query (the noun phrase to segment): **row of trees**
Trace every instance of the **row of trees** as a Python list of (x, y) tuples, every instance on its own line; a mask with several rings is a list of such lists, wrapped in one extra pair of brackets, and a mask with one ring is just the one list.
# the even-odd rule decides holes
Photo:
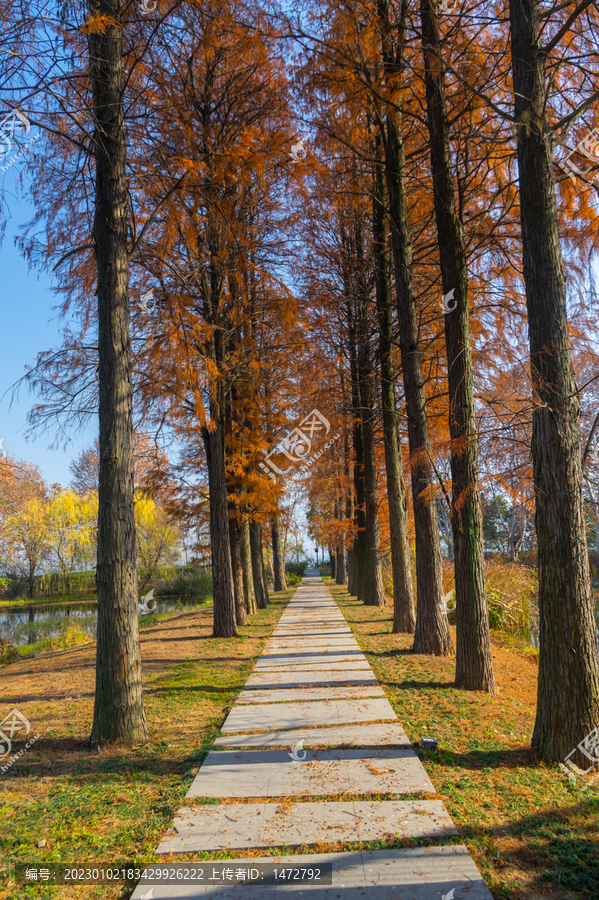
[[(589, 2), (510, 1), (510, 19), (481, 5), (444, 16), (435, 0), (321, 3), (289, 13), (254, 2), (176, 2), (148, 17), (116, 0), (67, 5), (53, 20), (38, 5), (3, 4), (8, 66), (3, 81), (12, 107), (26, 100), (28, 117), (46, 133), (31, 160), (36, 218), (21, 242), (29, 258), (58, 272), (63, 311), (75, 319), (59, 349), (41, 354), (27, 380), (42, 398), (31, 414), (34, 428), (71, 424), (99, 411), (98, 618), (97, 681), (92, 743), (147, 741), (136, 612), (134, 421), (179, 446), (179, 457), (169, 470), (167, 506), (186, 522), (207, 523), (214, 582), (214, 634), (233, 637), (248, 610), (266, 603), (262, 556), (267, 532), (273, 547), (275, 590), (285, 585), (280, 522), (288, 513), (284, 479), (296, 473), (311, 503), (313, 532), (335, 551), (336, 577), (365, 603), (384, 603), (380, 556), (387, 546), (393, 563), (394, 631), (414, 634), (414, 651), (442, 655), (455, 652), (444, 608), (439, 517), (451, 529), (457, 601), (456, 684), (463, 688), (495, 692), (484, 573), (481, 477), (492, 472), (505, 494), (535, 510), (540, 582), (540, 677), (534, 746), (548, 758), (561, 758), (599, 722), (599, 665), (587, 551), (583, 480), (596, 423), (581, 454), (580, 401), (569, 340), (583, 369), (596, 363), (587, 309), (565, 285), (584, 285), (596, 216), (589, 180), (555, 179), (554, 147), (592, 122), (599, 11)], [(297, 121), (310, 131), (309, 154), (298, 151)]]

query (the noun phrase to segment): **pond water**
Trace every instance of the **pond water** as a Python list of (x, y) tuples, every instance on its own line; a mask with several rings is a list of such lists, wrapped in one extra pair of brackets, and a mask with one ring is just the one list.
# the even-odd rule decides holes
[[(538, 622), (535, 621), (534, 624), (531, 624), (530, 631), (530, 639), (531, 643), (534, 648), (538, 649), (539, 645)], [(597, 629), (597, 639), (599, 644), (599, 602), (596, 602), (595, 607), (595, 617)]]
[[(92, 638), (96, 637), (97, 617), (97, 601), (94, 599), (68, 603), (40, 604), (33, 606), (5, 607), (0, 609), (0, 638), (18, 647), (36, 643), (44, 639), (56, 637), (64, 633), (72, 622)], [(151, 605), (156, 604), (156, 608), (152, 610), (152, 614), (162, 614), (179, 610), (203, 606), (207, 601), (200, 597), (191, 598), (185, 597), (155, 597)], [(142, 621), (145, 616), (139, 616)]]

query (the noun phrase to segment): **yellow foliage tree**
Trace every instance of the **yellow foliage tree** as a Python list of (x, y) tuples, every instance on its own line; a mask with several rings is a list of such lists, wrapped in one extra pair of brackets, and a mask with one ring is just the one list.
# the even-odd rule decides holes
[(83, 496), (77, 494), (70, 489), (58, 490), (49, 502), (47, 515), (48, 525), (47, 538), (52, 560), (57, 565), (64, 579), (77, 570), (87, 570), (94, 566), (96, 547), (98, 504), (97, 494), (93, 492)]
[(48, 541), (49, 529), (47, 504), (39, 498), (33, 498), (26, 503), (17, 514), (12, 515), (7, 518), (3, 532), (10, 566), (17, 573), (25, 576), (28, 580), (29, 597), (33, 598), (35, 575), (43, 561), (47, 558), (49, 551)]
[(138, 570), (141, 574), (142, 590), (156, 575), (159, 565), (173, 565), (179, 559), (181, 548), (180, 536), (176, 527), (163, 508), (159, 506), (150, 498), (138, 492), (135, 510), (138, 564)]

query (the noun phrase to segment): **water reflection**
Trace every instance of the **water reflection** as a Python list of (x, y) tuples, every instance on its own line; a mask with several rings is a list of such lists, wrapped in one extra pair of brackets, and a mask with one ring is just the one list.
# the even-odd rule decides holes
[[(95, 638), (97, 625), (97, 604), (96, 599), (71, 603), (51, 604), (31, 606), (10, 607), (0, 610), (0, 638), (13, 645), (20, 646), (35, 644), (42, 640), (55, 637), (65, 633), (71, 623), (76, 622), (79, 629), (87, 633), (89, 637)], [(155, 598), (156, 608), (152, 614), (163, 614), (181, 609), (198, 607), (207, 603), (204, 598), (173, 597)]]

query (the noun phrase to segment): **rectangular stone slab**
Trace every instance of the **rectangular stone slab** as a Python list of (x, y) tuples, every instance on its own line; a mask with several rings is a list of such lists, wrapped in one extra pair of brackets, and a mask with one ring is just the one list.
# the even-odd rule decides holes
[(337, 631), (330, 635), (325, 634), (321, 631), (316, 632), (312, 632), (305, 634), (294, 631), (288, 635), (274, 635), (275, 642), (284, 641), (293, 641), (296, 645), (300, 642), (305, 649), (308, 642), (314, 641), (329, 646), (332, 639), (350, 640), (351, 635), (346, 635)]
[(409, 750), (412, 746), (402, 726), (398, 724), (384, 723), (378, 724), (329, 727), (331, 728), (296, 729), (251, 735), (221, 736), (214, 741), (214, 748), (251, 747), (279, 747), (292, 748), (301, 740), (306, 748), (314, 747), (338, 747), (353, 746), (361, 748), (391, 746)]
[(286, 647), (291, 646), (293, 650), (302, 653), (323, 652), (317, 648), (323, 647), (325, 651), (330, 649), (335, 652), (363, 652), (356, 642), (348, 638), (331, 640), (310, 638), (309, 640), (304, 637), (285, 640), (279, 639), (267, 642), (263, 652), (272, 652), (271, 648), (282, 646)]
[(236, 704), (274, 703), (283, 702), (328, 700), (347, 698), (360, 699), (371, 697), (385, 697), (384, 692), (382, 688), (374, 684), (370, 686), (350, 686), (315, 688), (310, 687), (291, 689), (249, 690), (242, 691), (236, 700)]
[[(284, 885), (253, 885), (224, 883), (210, 884), (171, 883), (153, 888), (153, 900), (252, 900), (275, 900), (284, 896), (291, 900), (299, 900), (300, 896), (309, 900), (412, 900), (439, 900), (453, 889), (455, 900), (494, 900), (464, 844), (439, 847), (422, 847), (361, 852), (258, 857), (231, 860), (232, 866), (252, 866), (271, 863), (279, 863), (286, 868), (313, 868), (317, 864), (329, 863), (333, 864), (333, 884), (328, 886), (306, 881)], [(141, 900), (148, 891), (148, 886), (142, 878), (130, 900)]]
[(322, 626), (314, 626), (314, 625), (303, 627), (295, 625), (287, 628), (276, 629), (272, 632), (272, 636), (276, 638), (291, 637), (303, 637), (310, 636), (326, 638), (330, 636), (347, 637), (354, 636), (349, 628), (345, 628), (340, 625)]
[[(267, 644), (263, 652), (262, 657), (269, 657), (273, 655), (293, 655), (305, 652), (306, 648), (306, 643), (303, 639), (301, 642), (295, 643), (292, 642)], [(328, 643), (322, 643), (310, 642), (310, 649), (312, 653), (338, 653), (342, 652), (361, 653), (363, 652), (357, 643), (348, 642)]]
[[(342, 633), (344, 634), (331, 635), (313, 636), (310, 643), (319, 644), (334, 645), (347, 643), (354, 644), (358, 643), (354, 636), (350, 633)], [(266, 647), (274, 643), (291, 643), (295, 645), (305, 646), (305, 636), (295, 637), (284, 635), (271, 636), (267, 642)]]
[(325, 665), (344, 663), (362, 663), (367, 662), (366, 658), (362, 652), (350, 651), (346, 653), (316, 653), (305, 652), (292, 655), (273, 654), (269, 656), (262, 655), (258, 660), (254, 669), (268, 668), (272, 666), (277, 667), (283, 667), (301, 665), (307, 665), (318, 667)]
[(296, 702), (274, 707), (270, 704), (247, 706), (234, 706), (225, 721), (221, 729), (223, 733), (266, 730), (280, 730), (286, 728), (346, 724), (382, 720), (396, 720), (396, 716), (388, 700), (380, 698), (373, 699), (306, 702)]
[(365, 657), (363, 661), (357, 659), (346, 662), (339, 662), (324, 660), (319, 663), (315, 662), (311, 664), (304, 663), (280, 665), (261, 666), (254, 669), (253, 672), (263, 672), (272, 670), (274, 672), (288, 672), (292, 675), (294, 672), (311, 671), (315, 672), (325, 670), (333, 672), (339, 671), (356, 670), (368, 670), (372, 671), (370, 666)]
[(312, 613), (322, 615), (329, 613), (338, 618), (344, 618), (341, 611), (335, 602), (330, 599), (323, 598), (305, 599), (299, 602), (292, 600), (288, 605), (283, 613), (281, 618), (289, 618), (305, 616)]
[[(363, 652), (359, 646), (350, 645), (334, 645), (320, 644), (311, 647), (311, 653), (327, 657), (341, 655), (351, 658), (360, 654), (364, 656)], [(304, 641), (300, 647), (292, 644), (280, 645), (279, 644), (264, 648), (261, 659), (271, 659), (277, 656), (296, 656), (301, 657), (306, 651), (306, 645)]]
[[(310, 641), (310, 647), (315, 646), (327, 646), (335, 647), (348, 645), (351, 647), (359, 647), (358, 643), (351, 635), (346, 636), (342, 636), (314, 638)], [(274, 645), (289, 645), (303, 649), (306, 648), (305, 638), (278, 637), (276, 638), (270, 638), (266, 643), (265, 648), (269, 648)]]
[(296, 754), (307, 753), (300, 762), (292, 758), (292, 752), (263, 750), (210, 752), (190, 788), (187, 797), (249, 798), (254, 797), (291, 797), (301, 795), (321, 795), (345, 793), (360, 794), (404, 794), (435, 791), (420, 761), (412, 749), (365, 750), (351, 749), (323, 750), (296, 750)]
[(341, 627), (349, 628), (347, 621), (342, 615), (336, 613), (332, 610), (312, 609), (297, 615), (287, 616), (282, 616), (275, 627), (277, 629), (292, 626), (303, 626), (310, 627), (325, 626), (329, 627), (333, 625)]
[[(358, 643), (356, 639), (351, 631), (343, 631), (340, 627), (334, 630), (343, 633), (330, 635), (326, 634), (321, 637), (313, 637), (314, 643), (333, 643), (337, 642), (344, 643), (348, 642), (356, 644)], [(265, 645), (277, 643), (280, 641), (286, 643), (290, 642), (300, 643), (304, 640), (303, 636), (297, 637), (287, 634), (273, 634), (269, 638)]]
[(280, 630), (284, 628), (297, 627), (306, 627), (310, 628), (321, 627), (332, 627), (352, 631), (347, 621), (342, 615), (338, 615), (330, 610), (321, 611), (317, 610), (311, 610), (306, 612), (304, 616), (281, 617), (274, 627), (274, 630)]
[(337, 627), (349, 629), (349, 625), (343, 616), (335, 614), (332, 610), (321, 611), (319, 610), (311, 610), (299, 615), (281, 617), (275, 627), (276, 631), (286, 627), (306, 627), (310, 628), (323, 627)]
[(290, 628), (318, 628), (322, 627), (343, 629), (343, 630), (352, 632), (346, 619), (341, 615), (336, 615), (328, 610), (321, 613), (316, 610), (307, 612), (304, 616), (285, 617), (281, 617), (274, 627), (274, 631)]
[(315, 621), (320, 623), (330, 621), (340, 622), (347, 626), (347, 621), (343, 615), (339, 610), (332, 607), (324, 607), (320, 605), (313, 605), (313, 606), (295, 610), (290, 614), (284, 613), (279, 620), (276, 627), (291, 621), (301, 621), (309, 624)]
[(358, 685), (365, 685), (371, 683), (377, 683), (375, 675), (371, 669), (336, 670), (332, 672), (311, 670), (305, 671), (295, 669), (291, 671), (282, 672), (278, 670), (267, 671), (263, 670), (255, 671), (250, 675), (246, 684), (246, 688), (270, 686), (276, 685), (282, 687), (299, 687), (305, 684), (314, 686), (333, 685), (347, 683)]
[(210, 806), (179, 809), (169, 830), (156, 850), (157, 854), (216, 851), (226, 849), (267, 849), (271, 847), (298, 847), (322, 842), (391, 840), (395, 838), (441, 838), (458, 833), (441, 801), (334, 802), (285, 804), (269, 803)]

